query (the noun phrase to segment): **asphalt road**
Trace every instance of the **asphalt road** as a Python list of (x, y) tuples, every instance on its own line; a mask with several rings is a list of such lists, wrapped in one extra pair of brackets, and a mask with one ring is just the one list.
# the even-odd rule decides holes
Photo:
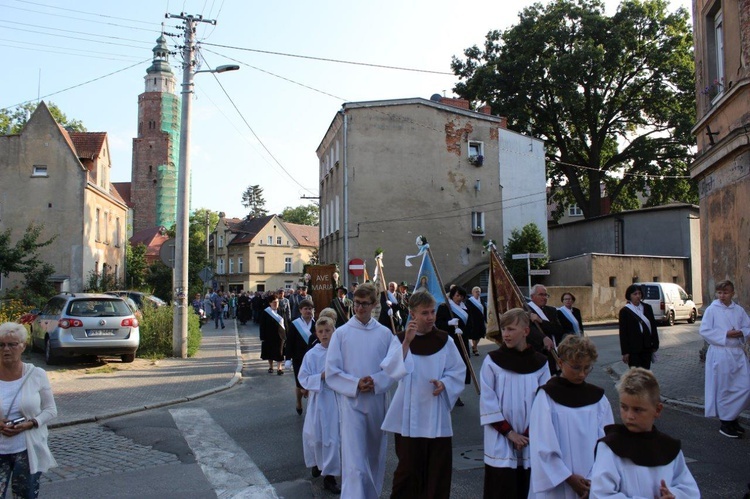
[[(303, 418), (294, 411), (294, 382), (290, 373), (280, 376), (266, 374), (267, 364), (258, 360), (257, 329), (245, 326), (240, 329), (246, 362), (242, 382), (230, 390), (178, 406), (139, 413), (102, 422), (52, 430), (49, 442), (62, 467), (45, 477), (40, 498), (98, 497), (183, 498), (226, 497), (265, 497), (308, 498), (331, 497), (322, 488), (322, 478), (312, 479), (303, 462), (301, 438)], [(741, 498), (750, 479), (750, 439), (731, 441), (718, 435), (716, 422), (692, 411), (670, 406), (656, 425), (663, 431), (681, 440), (689, 465), (705, 498)], [(483, 477), (482, 430), (478, 422), (478, 398), (472, 386), (467, 387), (462, 397), (467, 406), (454, 409), (454, 472), (451, 498), (481, 498)], [(617, 399), (613, 377), (607, 367), (619, 360), (619, 348), (614, 328), (587, 328), (598, 347), (600, 358), (588, 381), (604, 387), (618, 420)], [(679, 325), (661, 330), (662, 335), (668, 335), (664, 348), (696, 340), (697, 325)], [(391, 437), (383, 498), (389, 495), (392, 474), (396, 464)], [(482, 357), (473, 357), (472, 362), (478, 371)], [(488, 342), (480, 348), (485, 353), (495, 347)]]

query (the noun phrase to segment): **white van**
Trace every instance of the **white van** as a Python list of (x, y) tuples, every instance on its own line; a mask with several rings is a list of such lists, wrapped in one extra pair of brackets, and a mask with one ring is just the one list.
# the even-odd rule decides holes
[(673, 326), (676, 320), (687, 320), (687, 322), (692, 324), (696, 321), (697, 313), (696, 304), (691, 300), (692, 296), (687, 294), (679, 285), (673, 283), (655, 282), (634, 283), (643, 289), (643, 296), (642, 301), (649, 304), (652, 308), (657, 321)]

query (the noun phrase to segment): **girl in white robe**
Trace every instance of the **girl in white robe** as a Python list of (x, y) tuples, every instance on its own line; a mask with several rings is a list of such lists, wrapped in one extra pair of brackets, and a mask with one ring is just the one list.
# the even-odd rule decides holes
[(718, 299), (714, 300), (704, 313), (699, 332), (709, 344), (705, 365), (705, 417), (719, 417), (721, 423), (720, 432), (724, 435), (736, 439), (745, 432), (738, 422), (738, 416), (742, 411), (750, 406), (750, 362), (742, 346), (750, 336), (750, 319), (744, 309), (733, 302), (734, 286), (730, 281), (721, 281), (716, 287)]
[(312, 468), (314, 477), (323, 474), (325, 487), (338, 489), (334, 476), (341, 476), (341, 457), (338, 395), (329, 388), (325, 380), (325, 365), (330, 339), (334, 329), (334, 322), (329, 318), (322, 317), (316, 324), (316, 335), (320, 342), (305, 354), (298, 374), (299, 382), (309, 392), (308, 407), (303, 428), (303, 453), (306, 466)]
[(612, 409), (603, 389), (585, 382), (598, 356), (596, 348), (590, 339), (580, 336), (567, 336), (558, 347), (560, 376), (553, 378), (537, 392), (532, 408), (530, 426), (531, 488), (530, 498), (543, 498), (576, 499), (581, 496), (573, 489), (572, 481), (581, 491), (589, 489), (592, 468), (594, 461), (594, 449), (598, 440), (604, 436), (604, 426), (614, 423)]

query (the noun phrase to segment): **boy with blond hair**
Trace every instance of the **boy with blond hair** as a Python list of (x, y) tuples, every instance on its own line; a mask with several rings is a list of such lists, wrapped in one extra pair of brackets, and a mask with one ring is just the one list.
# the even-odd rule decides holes
[(498, 349), (488, 354), (483, 363), (480, 373), (481, 390), (480, 401), (480, 420), (484, 428), (485, 477), (484, 482), (484, 498), (527, 498), (530, 478), (529, 427), (532, 404), (536, 391), (550, 379), (550, 373), (545, 356), (537, 352), (525, 342), (529, 331), (529, 316), (523, 309), (515, 308), (502, 315), (499, 321), (502, 343)]
[(560, 376), (553, 377), (538, 391), (532, 407), (530, 427), (531, 491), (529, 498), (548, 498), (573, 499), (586, 496), (590, 488), (591, 471), (594, 460), (594, 449), (598, 439), (604, 436), (604, 426), (614, 423), (612, 409), (603, 389), (585, 381), (598, 357), (596, 347), (588, 337), (568, 335), (558, 347)]
[(605, 427), (606, 436), (597, 443), (593, 469), (590, 496), (595, 498), (604, 497), (654, 497), (662, 499), (688, 499), (701, 497), (698, 486), (686, 465), (680, 442), (657, 430), (653, 422), (660, 417), (663, 406), (660, 400), (660, 391), (658, 382), (651, 371), (636, 366), (623, 374), (617, 386), (620, 400), (620, 412), (622, 423)]

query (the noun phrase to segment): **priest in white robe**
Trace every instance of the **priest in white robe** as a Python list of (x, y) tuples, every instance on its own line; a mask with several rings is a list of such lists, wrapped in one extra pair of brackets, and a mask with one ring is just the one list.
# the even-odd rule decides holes
[(342, 497), (354, 499), (375, 499), (379, 497), (384, 479), (387, 443), (384, 432), (381, 428), (388, 406), (388, 389), (395, 381), (405, 375), (404, 357), (402, 345), (396, 336), (371, 316), (371, 310), (377, 299), (377, 289), (368, 283), (358, 287), (354, 295), (354, 308), (355, 316), (335, 332), (329, 346), (325, 374), (328, 385), (339, 394), (341, 423), (342, 467)]
[(739, 425), (738, 418), (742, 411), (750, 406), (750, 362), (743, 347), (750, 336), (750, 319), (744, 309), (732, 301), (734, 294), (734, 287), (731, 281), (721, 281), (716, 287), (717, 297), (705, 311), (700, 328), (700, 333), (709, 344), (705, 366), (705, 417), (719, 417), (721, 423), (720, 434), (732, 438), (739, 438), (744, 432), (744, 428)]
[(394, 473), (391, 498), (407, 498), (424, 497), (448, 499), (450, 495), (452, 468), (452, 425), (450, 412), (464, 388), (465, 364), (448, 333), (435, 328), (435, 299), (428, 291), (419, 291), (410, 296), (409, 311), (412, 318), (405, 332), (399, 335), (402, 345), (407, 348), (405, 360), (405, 376), (401, 379), (382, 426), (383, 431), (394, 433), (398, 466)]

